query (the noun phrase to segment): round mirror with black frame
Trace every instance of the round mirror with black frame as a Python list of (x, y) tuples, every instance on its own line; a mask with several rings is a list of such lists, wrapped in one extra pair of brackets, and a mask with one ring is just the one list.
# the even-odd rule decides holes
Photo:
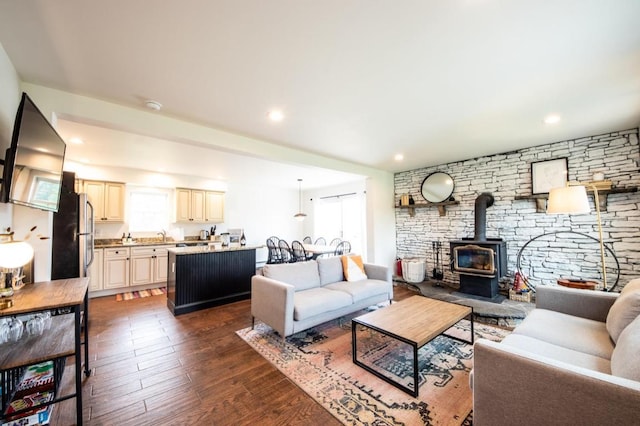
[(434, 172), (427, 176), (422, 183), (421, 188), (421, 193), (425, 200), (432, 203), (437, 203), (449, 200), (454, 190), (454, 182), (452, 177), (448, 174), (444, 172)]

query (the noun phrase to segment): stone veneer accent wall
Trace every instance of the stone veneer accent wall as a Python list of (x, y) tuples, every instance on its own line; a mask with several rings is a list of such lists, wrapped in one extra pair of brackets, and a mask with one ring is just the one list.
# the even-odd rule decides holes
[[(449, 240), (474, 236), (474, 201), (481, 192), (493, 193), (495, 204), (487, 209), (487, 238), (503, 238), (507, 242), (508, 262), (508, 275), (501, 283), (501, 288), (513, 282), (518, 251), (533, 237), (556, 231), (577, 231), (598, 238), (593, 198), (590, 197), (592, 215), (551, 215), (536, 212), (535, 200), (516, 200), (515, 196), (531, 196), (531, 162), (568, 157), (568, 180), (573, 181), (591, 181), (594, 172), (602, 171), (615, 188), (640, 187), (640, 149), (638, 141), (638, 128), (553, 143), (506, 153), (397, 173), (395, 177), (395, 199), (398, 206), (400, 195), (409, 192), (417, 203), (425, 203), (420, 191), (423, 180), (433, 171), (442, 171), (452, 175), (455, 185), (453, 196), (460, 204), (446, 207), (446, 216), (440, 217), (436, 207), (416, 207), (414, 217), (410, 217), (408, 208), (396, 208), (396, 225), (397, 255), (402, 258), (417, 257), (427, 261), (427, 276), (431, 276), (433, 265), (432, 241), (441, 241), (443, 246), (444, 270), (444, 281), (455, 287), (459, 281), (457, 274), (451, 273), (449, 267)], [(535, 278), (536, 283), (551, 283), (560, 277), (570, 277), (601, 279), (599, 246), (597, 242), (571, 234), (562, 234), (531, 243), (523, 253), (524, 272)], [(620, 277), (618, 290), (631, 279), (640, 276), (640, 192), (608, 195), (608, 210), (601, 215), (605, 242), (613, 249), (620, 263)], [(615, 263), (609, 255), (607, 260), (609, 288), (615, 280)]]

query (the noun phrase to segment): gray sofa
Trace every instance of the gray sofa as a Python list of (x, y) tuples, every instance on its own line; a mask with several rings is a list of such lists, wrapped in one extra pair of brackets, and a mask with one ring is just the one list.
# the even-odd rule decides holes
[(635, 280), (626, 285), (621, 294), (548, 286), (538, 286), (536, 307), (516, 329), (500, 343), (479, 339), (474, 346), (474, 366), (471, 377), (473, 395), (474, 425), (617, 425), (640, 424), (640, 281)]
[(393, 288), (390, 268), (378, 265), (364, 264), (366, 280), (351, 282), (344, 281), (343, 268), (340, 257), (337, 256), (308, 261), (285, 264), (268, 264), (263, 267), (261, 275), (252, 276), (251, 309), (253, 320), (257, 319), (265, 323), (285, 337), (314, 326), (373, 305), (393, 299)]

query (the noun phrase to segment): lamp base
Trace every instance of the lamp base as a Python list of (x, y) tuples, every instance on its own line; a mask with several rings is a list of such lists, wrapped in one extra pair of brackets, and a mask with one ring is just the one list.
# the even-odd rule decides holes
[(3, 298), (0, 298), (0, 310), (11, 308), (13, 305), (13, 300), (9, 298)]
[(14, 292), (14, 291), (12, 287), (9, 287), (5, 288), (0, 288), (0, 297), (9, 297), (13, 296)]

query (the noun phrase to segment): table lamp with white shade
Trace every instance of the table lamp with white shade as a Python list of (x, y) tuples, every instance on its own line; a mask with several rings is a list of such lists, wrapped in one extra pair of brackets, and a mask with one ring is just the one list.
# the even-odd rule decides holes
[(587, 185), (594, 193), (594, 202), (596, 210), (596, 216), (599, 235), (598, 239), (600, 248), (603, 288), (604, 291), (608, 291), (606, 273), (605, 251), (603, 237), (598, 190), (596, 186), (590, 183), (570, 182), (564, 187), (554, 188), (549, 191), (549, 196), (547, 206), (547, 213), (556, 214), (585, 214), (590, 213), (590, 209), (586, 187)]
[(22, 287), (21, 281), (23, 277), (20, 273), (20, 268), (27, 264), (33, 259), (34, 251), (30, 244), (24, 241), (15, 241), (11, 240), (0, 243), (0, 297), (9, 297), (13, 295), (14, 289), (18, 289)]

